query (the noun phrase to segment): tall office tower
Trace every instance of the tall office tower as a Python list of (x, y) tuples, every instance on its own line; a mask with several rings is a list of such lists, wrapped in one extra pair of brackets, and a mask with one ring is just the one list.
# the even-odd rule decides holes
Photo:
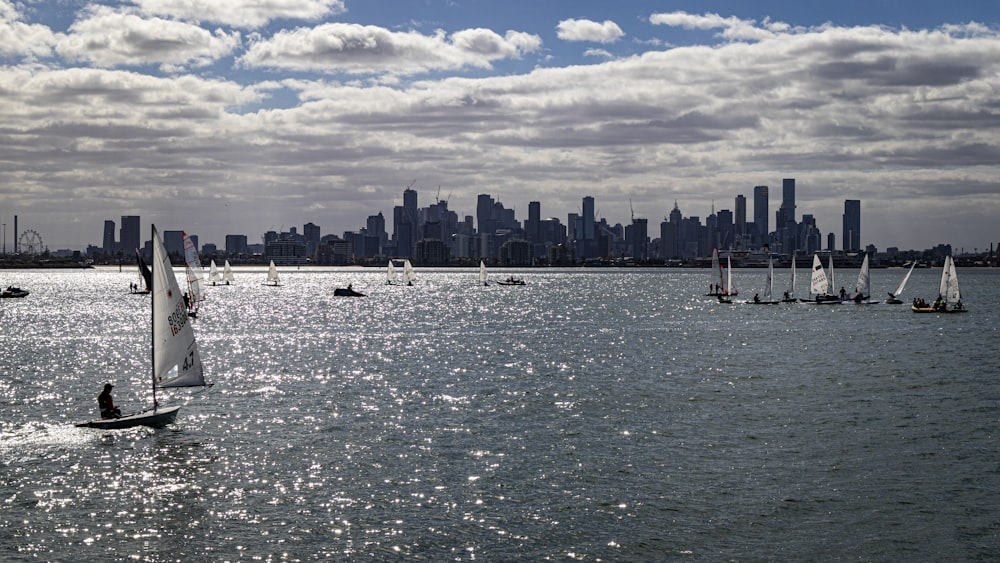
[(110, 220), (105, 220), (104, 224), (103, 243), (103, 251), (105, 255), (112, 255), (116, 252), (115, 229), (115, 222)]
[(786, 210), (786, 221), (796, 222), (795, 211), (796, 204), (795, 199), (795, 179), (782, 179), (782, 205)]
[(670, 260), (678, 257), (678, 242), (677, 237), (680, 221), (663, 221), (660, 225), (660, 259)]
[(417, 192), (410, 188), (404, 189), (403, 198), (403, 207), (410, 209), (418, 209), (418, 201)]
[(306, 256), (315, 256), (318, 249), (321, 237), (321, 227), (311, 222), (304, 225), (303, 230), (303, 234), (306, 245)]
[(225, 238), (225, 249), (227, 256), (234, 257), (247, 254), (247, 235), (229, 235), (227, 234)]
[(492, 197), (486, 194), (479, 194), (477, 200), (477, 206), (476, 213), (478, 234), (493, 234), (496, 230), (496, 223), (492, 220), (493, 213), (494, 201)]
[(136, 250), (141, 248), (140, 221), (140, 216), (122, 216), (120, 230), (119, 241), (123, 256), (125, 260), (134, 259)]
[(861, 250), (861, 204), (860, 200), (845, 200), (843, 219), (843, 250), (849, 252), (856, 252)]
[(385, 227), (385, 219), (382, 213), (380, 212), (376, 215), (372, 215), (367, 218), (366, 225), (366, 231), (368, 235), (378, 237), (379, 245), (379, 254), (381, 254), (388, 241), (388, 236)]
[(396, 244), (396, 253), (398, 257), (408, 258), (413, 256), (413, 245), (417, 242), (418, 224), (417, 191), (407, 188), (404, 192), (404, 206), (395, 206), (393, 210), (393, 238)]
[(795, 179), (783, 179), (782, 184), (782, 202), (776, 214), (776, 222), (775, 227), (776, 237), (782, 252), (791, 253), (798, 249), (798, 230), (795, 215)]
[(593, 240), (596, 238), (595, 233), (595, 199), (591, 196), (585, 196), (582, 201), (582, 213), (581, 217), (583, 222), (583, 240)]
[(540, 214), (540, 202), (534, 201), (529, 203), (528, 214), (529, 216), (524, 227), (528, 240), (532, 242), (541, 242), (540, 223), (541, 219)]
[(649, 258), (648, 220), (644, 218), (633, 218), (630, 226), (626, 228), (626, 242), (628, 243), (630, 252), (633, 257), (640, 260), (644, 260)]
[(754, 225), (755, 229), (754, 236), (754, 243), (759, 245), (767, 242), (769, 230), (768, 225), (768, 186), (754, 186)]
[(736, 197), (735, 202), (735, 230), (737, 238), (741, 238), (747, 234), (746, 229), (746, 200), (745, 196), (741, 194)]
[(715, 221), (716, 229), (718, 234), (719, 248), (737, 248), (738, 246), (732, 211), (724, 209), (717, 212)]

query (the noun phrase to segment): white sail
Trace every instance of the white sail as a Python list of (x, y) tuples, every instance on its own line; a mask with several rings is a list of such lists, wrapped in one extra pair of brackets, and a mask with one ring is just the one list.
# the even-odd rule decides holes
[(182, 293), (176, 279), (168, 256), (154, 225), (152, 241), (154, 258), (152, 311), (153, 325), (153, 382), (155, 387), (168, 387), (201, 386), (205, 385), (203, 369), (191, 324), (183, 303)]
[(488, 285), (488, 274), (487, 269), (485, 263), (481, 259), (480, 266), (479, 276), (480, 282), (484, 285)]
[(828, 285), (826, 293), (832, 295), (835, 293), (836, 289), (835, 276), (834, 271), (833, 252), (831, 251), (828, 262), (829, 275), (828, 280)]
[(764, 289), (764, 301), (770, 301), (772, 295), (773, 279), (773, 259), (769, 257), (769, 262), (767, 275), (766, 282)]
[(227, 258), (224, 264), (222, 279), (223, 283), (230, 284), (234, 281), (233, 273), (229, 262)]
[(869, 259), (866, 253), (861, 267), (856, 285), (856, 295), (860, 294), (862, 299), (868, 299), (870, 296)]
[(939, 298), (945, 298), (948, 293), (950, 274), (950, 269), (949, 265), (951, 260), (951, 256), (947, 256), (942, 267), (942, 273), (939, 288)]
[(197, 250), (192, 239), (186, 232), (182, 232), (185, 260), (187, 267), (192, 273), (188, 274), (187, 278), (189, 289), (189, 298), (194, 302), (205, 300), (205, 294), (200, 283), (204, 276)]
[(954, 308), (961, 298), (957, 275), (957, 270), (953, 258), (949, 255), (947, 258), (949, 277), (947, 291), (944, 296), (947, 304), (951, 307)]
[(390, 259), (387, 266), (387, 284), (394, 284), (398, 282), (398, 274), (396, 270), (395, 266), (392, 260)]
[(893, 297), (897, 298), (901, 295), (916, 264), (916, 260), (914, 260), (909, 270), (901, 282), (892, 295)]
[(408, 285), (412, 285), (412, 283), (415, 279), (415, 273), (411, 264), (408, 259), (404, 261), (404, 268), (403, 277)]
[(710, 294), (714, 294), (721, 291), (724, 285), (724, 281), (721, 266), (717, 249), (713, 249), (712, 256), (712, 260), (710, 276)]
[(729, 295), (737, 295), (738, 293), (733, 286), (732, 279), (732, 272), (731, 257), (727, 257), (727, 274), (724, 292)]
[(273, 260), (271, 260), (269, 266), (267, 277), (267, 284), (272, 285), (278, 285), (280, 282), (276, 266)]
[(204, 299), (204, 289), (202, 288), (201, 281), (197, 276), (190, 266), (186, 266), (185, 269), (188, 288), (189, 309), (196, 312), (198, 309), (198, 303)]
[(827, 294), (830, 286), (818, 255), (814, 254), (810, 286), (810, 294), (821, 295)]
[(788, 298), (794, 297), (794, 291), (796, 283), (796, 258), (793, 252), (791, 263), (791, 275), (790, 284), (787, 290)]
[(208, 278), (208, 282), (215, 284), (222, 280), (216, 264), (213, 258), (210, 262), (210, 266)]

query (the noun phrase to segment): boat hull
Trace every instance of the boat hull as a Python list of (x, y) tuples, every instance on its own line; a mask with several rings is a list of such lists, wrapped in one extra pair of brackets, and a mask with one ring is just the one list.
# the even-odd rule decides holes
[(356, 291), (352, 289), (346, 288), (336, 288), (334, 291), (334, 296), (359, 297), (364, 297), (365, 294)]
[(158, 428), (166, 426), (174, 422), (181, 407), (176, 406), (172, 407), (153, 409), (118, 418), (102, 419), (96, 419), (75, 424), (78, 427), (83, 427), (103, 429), (122, 429), (143, 426)]
[(923, 307), (911, 306), (911, 310), (916, 313), (941, 313), (945, 314), (960, 313), (964, 313), (968, 311), (965, 309), (954, 309), (936, 308), (932, 306)]

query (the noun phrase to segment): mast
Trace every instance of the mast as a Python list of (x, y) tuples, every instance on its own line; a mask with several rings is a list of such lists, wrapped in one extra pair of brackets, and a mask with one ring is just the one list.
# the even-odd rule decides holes
[[(150, 298), (151, 321), (150, 327), (151, 343), (150, 361), (153, 404), (153, 409), (155, 413), (157, 407), (156, 390), (156, 373), (155, 350), (155, 325), (156, 295), (154, 286), (156, 282), (151, 277), (150, 284)], [(155, 225), (151, 224), (151, 238), (154, 250), (154, 260), (155, 258), (155, 249), (157, 233)]]

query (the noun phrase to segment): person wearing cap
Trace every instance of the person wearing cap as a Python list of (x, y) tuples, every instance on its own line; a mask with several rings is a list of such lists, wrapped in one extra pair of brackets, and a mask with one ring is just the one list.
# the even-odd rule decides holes
[(121, 413), (119, 408), (115, 407), (111, 394), (112, 384), (108, 383), (104, 387), (103, 392), (98, 396), (98, 400), (101, 418), (107, 419), (110, 418), (121, 418)]

